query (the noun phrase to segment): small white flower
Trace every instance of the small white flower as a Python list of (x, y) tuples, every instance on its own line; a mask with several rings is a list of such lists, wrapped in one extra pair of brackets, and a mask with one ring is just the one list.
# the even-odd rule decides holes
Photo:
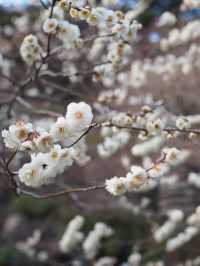
[(26, 186), (35, 187), (39, 187), (43, 185), (43, 184), (47, 184), (51, 182), (52, 178), (49, 178), (51, 173), (53, 172), (50, 165), (48, 164), (47, 159), (45, 155), (41, 153), (37, 154), (39, 155), (33, 157), (31, 162), (29, 163), (24, 164), (22, 168), (19, 170), (18, 174), (20, 182), (24, 183)]
[(39, 187), (43, 185), (51, 183), (57, 175), (62, 173), (65, 169), (67, 167), (72, 165), (73, 161), (69, 153), (68, 149), (62, 149), (60, 145), (55, 145), (50, 152), (51, 153), (43, 153), (33, 154), (31, 158), (31, 162), (29, 163), (24, 164), (22, 168), (18, 171), (19, 180), (27, 186), (34, 187)]
[(23, 122), (19, 122), (15, 124), (17, 125), (11, 125), (8, 130), (3, 130), (2, 132), (2, 136), (4, 140), (5, 146), (11, 149), (17, 149), (15, 148), (22, 149), (23, 149), (21, 145), (21, 148), (20, 145), (28, 139), (30, 133), (33, 132), (33, 127), (31, 123), (28, 123), (24, 124)]
[(176, 23), (177, 19), (175, 15), (173, 13), (169, 12), (164, 12), (159, 19), (158, 24), (159, 27), (168, 26), (172, 26)]
[(47, 132), (42, 132), (38, 137), (34, 138), (34, 140), (33, 140), (35, 145), (37, 149), (37, 151), (42, 152), (49, 152), (53, 144), (53, 138), (51, 134)]
[(164, 148), (163, 151), (166, 155), (165, 162), (170, 164), (171, 165), (176, 165), (179, 161), (181, 155), (181, 151), (176, 148)]
[(126, 179), (122, 177), (121, 178), (115, 177), (114, 177), (110, 179), (107, 179), (105, 183), (106, 183), (106, 189), (107, 191), (115, 196), (118, 196), (124, 194), (126, 191)]
[(75, 43), (79, 40), (80, 36), (80, 30), (78, 26), (70, 23), (67, 21), (59, 21), (58, 26), (58, 32), (57, 36), (62, 40), (64, 44), (66, 49), (69, 49), (75, 46)]
[(23, 59), (28, 65), (32, 65), (39, 57), (41, 50), (41, 49), (39, 45), (37, 37), (33, 35), (29, 35), (25, 37), (21, 45), (20, 49), (20, 53)]
[(147, 172), (142, 167), (138, 166), (132, 166), (131, 168), (131, 172), (127, 174), (126, 178), (127, 188), (129, 192), (131, 192), (140, 187), (145, 181), (148, 177)]
[(138, 30), (140, 30), (142, 26), (141, 24), (136, 21), (133, 21), (131, 24), (128, 20), (124, 20), (123, 23), (119, 23), (115, 25), (112, 29), (112, 33), (117, 35), (118, 37), (128, 41), (133, 41), (135, 38), (137, 34)]
[(51, 126), (50, 133), (52, 136), (55, 142), (56, 141), (65, 140), (69, 139), (72, 135), (71, 131), (69, 127), (65, 118), (63, 117), (59, 117), (56, 122), (56, 123)]
[(186, 130), (190, 128), (191, 126), (191, 125), (187, 117), (181, 116), (177, 118), (176, 123), (176, 127), (181, 130), (185, 130), (186, 128)]
[(68, 149), (62, 149), (60, 145), (54, 145), (54, 147), (53, 147), (48, 155), (48, 160), (50, 164), (54, 167), (54, 170), (55, 174), (62, 174), (66, 167), (67, 167), (71, 166), (73, 162), (72, 155), (71, 157), (70, 150)]
[(102, 9), (103, 8), (97, 7), (99, 8), (93, 8), (90, 13), (88, 17), (87, 18), (87, 23), (93, 26), (100, 24), (103, 19), (104, 15), (104, 13)]
[(155, 121), (151, 121), (147, 122), (146, 127), (147, 130), (150, 135), (156, 135), (161, 132), (164, 127), (164, 125), (162, 121), (160, 120), (162, 119), (156, 119)]
[(43, 25), (43, 28), (44, 32), (48, 34), (52, 34), (55, 33), (58, 25), (58, 20), (53, 18), (49, 18), (46, 20), (45, 21)]
[(67, 107), (66, 120), (68, 125), (71, 129), (80, 131), (86, 128), (91, 124), (93, 117), (92, 110), (90, 106), (84, 102), (80, 102), (78, 103), (70, 103)]

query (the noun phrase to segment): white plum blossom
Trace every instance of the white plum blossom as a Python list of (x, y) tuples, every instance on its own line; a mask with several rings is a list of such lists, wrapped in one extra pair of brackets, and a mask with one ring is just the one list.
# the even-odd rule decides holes
[(58, 117), (57, 121), (51, 126), (50, 133), (53, 137), (55, 141), (58, 141), (66, 139), (67, 140), (72, 135), (71, 130), (69, 127), (67, 122), (65, 118), (63, 117)]
[(32, 133), (32, 137), (26, 141), (21, 144), (23, 145), (21, 145), (23, 149), (28, 150), (33, 153), (38, 152), (49, 152), (53, 145), (54, 141), (53, 137), (51, 134), (44, 130), (40, 131), (38, 128), (36, 131)]
[(27, 186), (34, 187), (36, 188), (41, 186), (45, 184), (51, 183), (53, 178), (55, 174), (53, 167), (47, 162), (47, 158), (45, 154), (41, 153), (40, 152), (37, 156), (33, 157), (31, 162), (29, 163), (24, 164), (22, 168), (20, 169), (19, 170), (18, 174), (20, 182), (24, 183)]
[(141, 157), (145, 155), (147, 155), (156, 151), (162, 146), (164, 142), (164, 138), (160, 136), (156, 136), (144, 142), (139, 143), (133, 146), (131, 150), (131, 152), (134, 156), (138, 156)]
[(164, 12), (160, 17), (157, 25), (160, 27), (167, 26), (172, 26), (176, 23), (177, 19), (175, 15), (173, 13), (166, 11), (168, 12)]
[(54, 171), (55, 169), (56, 174), (61, 174), (65, 169), (67, 167), (71, 166), (73, 162), (73, 159), (70, 153), (70, 150), (66, 148), (61, 148), (61, 146), (59, 145), (53, 145), (55, 146), (51, 149), (50, 153), (47, 154), (50, 165), (51, 163), (54, 167)]
[(147, 122), (146, 127), (147, 130), (149, 135), (154, 135), (152, 136), (159, 134), (162, 130), (164, 127), (164, 123), (160, 120), (162, 119), (157, 118), (159, 119), (154, 120), (156, 121), (151, 121)]
[(139, 188), (144, 184), (148, 177), (146, 170), (139, 166), (132, 166), (131, 169), (132, 170), (128, 173), (127, 173), (126, 177), (114, 177), (105, 181), (106, 189), (107, 191), (115, 196), (123, 195), (126, 192), (131, 192)]
[(126, 175), (127, 188), (129, 192), (131, 192), (138, 188), (142, 185), (143, 185), (146, 180), (147, 180), (148, 176), (148, 175), (145, 169), (139, 166), (135, 166), (135, 165), (131, 167), (131, 171)]
[(119, 177), (114, 177), (110, 179), (107, 179), (106, 182), (106, 189), (107, 191), (115, 196), (118, 196), (124, 194), (126, 191), (126, 178), (122, 177), (118, 178)]
[(71, 166), (73, 162), (73, 161), (69, 153), (68, 149), (62, 149), (59, 145), (55, 145), (50, 152), (51, 153), (38, 153), (37, 155), (33, 154), (31, 158), (31, 162), (24, 164), (21, 169), (20, 168), (18, 174), (20, 182), (24, 183), (26, 186), (35, 187), (39, 187), (43, 185), (51, 183), (57, 175), (62, 173), (65, 169), (67, 166)]
[[(64, 12), (62, 8), (58, 5), (56, 7), (55, 5), (53, 12), (53, 16), (52, 17), (56, 19), (60, 20), (64, 19)], [(49, 18), (49, 9), (46, 14), (47, 14), (47, 18)]]
[(190, 122), (188, 118), (183, 116), (181, 116), (177, 118), (176, 123), (176, 127), (181, 130), (189, 129), (191, 126)]
[(27, 35), (24, 39), (21, 45), (20, 49), (20, 53), (24, 61), (29, 65), (31, 65), (39, 58), (41, 51), (40, 45), (39, 45), (37, 37), (33, 35)]
[(29, 138), (29, 134), (33, 132), (33, 125), (30, 123), (17, 122), (15, 125), (11, 125), (8, 130), (5, 130), (5, 128), (2, 132), (2, 136), (6, 147), (10, 149), (22, 149), (24, 148), (20, 145), (24, 142)]
[(137, 33), (142, 27), (142, 25), (136, 21), (133, 21), (131, 24), (129, 20), (125, 20), (121, 23), (119, 23), (115, 25), (112, 29), (113, 34), (115, 34), (120, 38), (124, 39), (122, 40), (133, 41), (136, 37)]
[(165, 161), (169, 164), (171, 165), (175, 165), (180, 161), (181, 151), (176, 148), (164, 148), (163, 151), (166, 155)]
[(56, 31), (58, 24), (58, 20), (54, 18), (52, 18), (45, 20), (45, 21), (43, 25), (43, 28), (44, 32), (48, 34), (52, 34), (56, 33)]
[[(113, 154), (119, 149), (128, 143), (128, 142), (130, 138), (130, 133), (124, 130), (118, 130), (108, 129), (103, 142), (97, 145), (97, 150), (99, 154), (102, 158), (106, 158)], [(104, 129), (101, 133), (103, 134), (103, 131), (105, 134), (105, 130)], [(108, 136), (107, 134), (108, 132)]]
[(54, 140), (52, 135), (49, 133), (45, 131), (43, 132), (38, 136), (35, 136), (37, 137), (33, 139), (34, 142), (38, 151), (43, 152), (49, 152), (50, 150), (53, 145)]
[(81, 130), (85, 129), (89, 126), (90, 126), (92, 122), (93, 116), (92, 110), (90, 106), (84, 102), (81, 102), (77, 103), (70, 103), (67, 107), (66, 117), (67, 125), (73, 130), (81, 131)]
[(69, 49), (75, 47), (76, 42), (79, 40), (80, 36), (80, 30), (78, 26), (70, 23), (67, 21), (59, 21), (57, 28), (57, 37), (62, 40), (66, 49)]

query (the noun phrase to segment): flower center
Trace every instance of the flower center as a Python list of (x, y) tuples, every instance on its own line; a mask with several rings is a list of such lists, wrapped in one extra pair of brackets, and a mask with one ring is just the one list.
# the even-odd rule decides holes
[(42, 139), (42, 143), (44, 146), (48, 146), (49, 144), (49, 138), (47, 137)]
[(36, 175), (36, 170), (34, 169), (32, 169), (31, 174), (32, 177), (35, 177)]
[(75, 111), (75, 116), (77, 119), (81, 119), (83, 116), (82, 112), (78, 111), (76, 113)]
[(51, 155), (52, 159), (54, 159), (54, 160), (58, 158), (58, 153), (55, 151), (53, 151)]
[(64, 127), (60, 127), (59, 130), (60, 134), (62, 134), (63, 135), (65, 131), (65, 128)]
[(27, 139), (28, 138), (28, 134), (26, 129), (22, 129), (20, 130), (19, 130), (18, 134), (17, 134), (19, 139)]

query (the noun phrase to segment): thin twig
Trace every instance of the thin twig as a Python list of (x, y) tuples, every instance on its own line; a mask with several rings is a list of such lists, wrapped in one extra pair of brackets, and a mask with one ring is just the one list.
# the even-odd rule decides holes
[(67, 188), (62, 190), (62, 191), (51, 193), (42, 194), (42, 195), (34, 193), (34, 192), (27, 191), (23, 189), (19, 188), (18, 187), (17, 192), (19, 196), (22, 195), (30, 196), (37, 199), (47, 199), (51, 198), (60, 197), (67, 194), (72, 193), (83, 192), (87, 192), (102, 189), (106, 188), (105, 187), (104, 183), (103, 185), (96, 185), (88, 187), (80, 188)]
[(73, 146), (79, 142), (84, 136), (88, 134), (91, 130), (92, 129), (97, 126), (99, 125), (97, 123), (93, 123), (95, 124), (90, 125), (86, 131), (81, 135), (80, 136), (78, 139), (71, 144), (65, 147), (68, 148), (69, 148)]
[(40, 1), (40, 2), (44, 9), (48, 9), (48, 6), (41, 0)]

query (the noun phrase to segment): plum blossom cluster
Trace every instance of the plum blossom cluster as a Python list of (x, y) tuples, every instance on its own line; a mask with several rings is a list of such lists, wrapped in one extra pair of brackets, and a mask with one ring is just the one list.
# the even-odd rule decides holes
[(64, 19), (64, 14), (67, 14), (77, 21), (85, 22), (90, 26), (97, 27), (99, 33), (94, 40), (92, 48), (89, 52), (89, 58), (94, 59), (101, 52), (106, 49), (108, 51), (107, 55), (101, 57), (110, 64), (104, 64), (94, 67), (93, 80), (96, 81), (102, 81), (106, 84), (114, 83), (108, 80), (115, 80), (114, 74), (124, 65), (129, 61), (129, 57), (132, 51), (130, 44), (136, 40), (137, 32), (142, 28), (141, 24), (134, 20), (129, 19), (124, 13), (118, 10), (116, 11), (102, 7), (91, 7), (82, 3), (77, 2), (59, 1), (57, 6), (55, 6), (53, 14), (44, 21), (43, 30), (48, 34), (52, 34), (63, 42), (65, 49), (85, 47), (89, 41), (90, 43), (94, 38), (88, 39), (82, 36), (78, 25), (73, 24)]
[(99, 249), (102, 239), (107, 238), (113, 235), (114, 232), (112, 228), (105, 224), (100, 222), (99, 222), (97, 223), (96, 223), (94, 228), (93, 231), (90, 232), (87, 237), (83, 243), (83, 248), (86, 258), (91, 259), (95, 258)]
[(100, 222), (96, 223), (93, 230), (85, 237), (84, 238), (84, 234), (80, 231), (84, 223), (84, 218), (81, 216), (76, 216), (75, 218), (70, 221), (65, 232), (64, 233), (59, 243), (59, 248), (61, 252), (67, 254), (69, 253), (80, 244), (87, 259), (91, 260), (95, 258), (101, 245), (101, 243), (102, 239), (110, 237), (114, 233), (111, 227), (102, 222)]
[(102, 127), (101, 134), (104, 138), (103, 142), (98, 144), (97, 149), (99, 155), (103, 158), (109, 157), (110, 156), (116, 152), (125, 145), (127, 144), (130, 138), (130, 133), (125, 130), (122, 130), (114, 128), (105, 128), (107, 127), (103, 128)]
[(23, 165), (21, 169), (19, 169), (18, 173), (20, 181), (28, 186), (35, 187), (40, 187), (41, 185), (50, 183), (59, 174), (63, 173), (66, 168), (72, 165), (73, 161), (75, 160), (81, 164), (88, 161), (88, 157), (86, 154), (87, 148), (83, 139), (76, 145), (72, 145), (88, 128), (91, 124), (93, 118), (93, 114), (90, 106), (82, 101), (78, 103), (70, 103), (67, 107), (66, 117), (58, 117), (57, 121), (50, 127), (49, 131), (36, 127), (29, 123), (18, 122), (14, 125), (11, 125), (8, 130), (3, 130), (2, 135), (5, 145), (10, 149), (18, 151), (28, 151), (31, 155), (31, 161)]
[(60, 21), (54, 18), (49, 18), (44, 22), (43, 27), (44, 32), (48, 34), (56, 34), (57, 38), (58, 38), (63, 41), (63, 44), (66, 49), (69, 49), (78, 46), (81, 41), (80, 36), (80, 30), (78, 26), (71, 23), (67, 21), (63, 20)]
[(178, 73), (185, 75), (192, 73), (192, 71), (199, 68), (199, 63), (197, 59), (199, 56), (199, 45), (192, 43), (186, 52), (179, 56), (171, 53), (164, 55), (160, 55), (153, 58), (146, 58), (142, 60), (136, 60), (132, 63), (131, 68), (130, 86), (137, 89), (147, 84), (148, 78), (150, 76), (158, 77), (162, 79), (165, 83), (169, 81)]
[(190, 241), (196, 236), (199, 234), (200, 216), (200, 210), (198, 205), (197, 207), (193, 213), (187, 217), (185, 230), (167, 241), (166, 244), (166, 250), (169, 252), (171, 252), (179, 248), (184, 245)]
[(33, 259), (33, 258), (41, 262), (44, 262), (48, 260), (48, 254), (47, 252), (42, 250), (40, 251), (37, 250), (37, 246), (41, 240), (41, 231), (38, 229), (36, 229), (31, 236), (30, 236), (24, 241), (20, 241), (16, 243), (16, 249), (20, 251), (21, 253), (25, 254), (28, 258)]
[(144, 141), (140, 143), (135, 144), (131, 149), (131, 153), (135, 156), (140, 157), (142, 157), (156, 151), (160, 149), (160, 148), (163, 144), (165, 139), (161, 136), (156, 136), (152, 138), (151, 138), (148, 140)]
[(198, 38), (200, 36), (199, 25), (199, 20), (195, 20), (188, 23), (181, 29), (179, 29), (175, 28), (170, 31), (168, 37), (161, 40), (160, 45), (161, 49), (164, 51), (166, 51), (170, 49), (186, 43), (193, 40)]
[(190, 241), (199, 233), (199, 229), (193, 226), (188, 226), (184, 231), (180, 233), (176, 236), (175, 237), (168, 240), (166, 244), (166, 250), (169, 252), (171, 252), (179, 248), (183, 245)]
[(71, 220), (67, 227), (67, 228), (62, 237), (62, 238), (59, 243), (59, 247), (61, 251), (61, 252), (66, 253), (66, 254), (70, 252), (83, 240), (84, 236), (82, 232), (80, 232), (80, 230), (82, 227), (84, 223), (84, 218), (81, 216), (76, 216), (75, 218)]
[[(80, 48), (85, 49), (89, 43), (93, 43), (93, 49), (95, 57), (99, 50), (99, 43), (103, 40), (101, 45), (102, 49), (100, 49), (103, 54), (104, 47), (108, 51), (107, 55), (101, 58), (107, 59), (110, 64), (105, 64), (94, 68), (94, 80), (99, 80), (102, 76), (106, 77), (106, 72), (110, 73), (110, 75), (114, 77), (114, 73), (120, 69), (122, 65), (126, 63), (131, 52), (131, 43), (136, 40), (137, 33), (143, 26), (135, 20), (130, 18), (120, 10), (112, 10), (102, 6), (94, 7), (92, 3), (86, 3), (86, 1), (63, 1), (58, 1), (52, 2), (48, 9), (43, 15), (42, 13), (40, 18), (43, 30), (48, 36), (48, 46), (47, 51), (42, 52), (42, 48), (39, 46), (37, 37), (33, 35), (29, 35), (25, 37), (20, 49), (22, 58), (29, 65), (33, 65), (38, 59), (42, 59), (50, 55), (50, 43), (52, 39), (57, 39), (61, 41), (62, 47), (66, 50), (76, 50), (76, 55), (81, 53)], [(91, 27), (95, 27), (99, 33), (90, 39), (81, 34), (80, 23), (86, 23)], [(32, 38), (31, 44), (26, 40)], [(37, 30), (39, 30), (38, 25), (36, 25)], [(72, 19), (74, 22), (70, 23)]]
[(161, 175), (167, 171), (167, 167), (172, 166), (174, 166), (180, 163), (185, 160), (185, 156), (188, 157), (188, 153), (187, 155), (183, 155), (181, 151), (175, 148), (171, 148), (165, 147), (163, 150), (164, 157), (159, 160), (155, 163), (150, 166), (147, 170), (142, 167), (135, 165), (130, 168), (130, 170), (125, 177), (118, 177), (116, 176), (110, 179), (106, 179), (106, 190), (110, 193), (115, 196), (119, 196), (122, 195), (127, 192), (132, 192), (142, 188), (146, 185), (148, 186), (148, 184), (149, 180), (157, 178)]

